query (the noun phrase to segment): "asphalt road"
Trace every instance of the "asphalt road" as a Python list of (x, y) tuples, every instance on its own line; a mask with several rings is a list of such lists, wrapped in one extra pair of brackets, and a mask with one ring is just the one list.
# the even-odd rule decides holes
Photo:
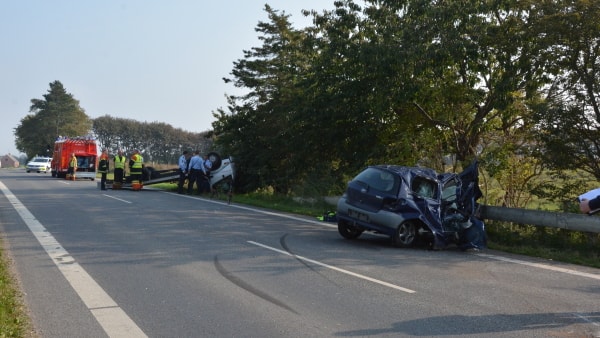
[(600, 270), (489, 251), (478, 253), (465, 253), (451, 248), (443, 251), (393, 248), (386, 237), (366, 235), (355, 241), (344, 240), (337, 232), (335, 224), (320, 222), (313, 218), (289, 215), (237, 205), (205, 199), (153, 190), (99, 191), (96, 181), (68, 181), (22, 170), (0, 169), (0, 230), (13, 261), (37, 332), (42, 337), (361, 337), (600, 337)]

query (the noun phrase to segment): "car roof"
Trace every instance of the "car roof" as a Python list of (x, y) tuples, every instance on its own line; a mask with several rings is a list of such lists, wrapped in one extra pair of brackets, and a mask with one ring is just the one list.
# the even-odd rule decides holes
[(426, 176), (434, 179), (438, 179), (438, 175), (436, 171), (430, 168), (420, 167), (416, 167), (393, 165), (375, 165), (370, 167), (386, 170), (397, 174), (405, 177), (418, 175), (419, 176)]

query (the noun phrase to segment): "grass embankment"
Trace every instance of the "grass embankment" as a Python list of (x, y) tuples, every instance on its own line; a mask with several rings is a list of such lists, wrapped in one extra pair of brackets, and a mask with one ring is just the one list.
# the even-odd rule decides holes
[(17, 286), (18, 285), (10, 272), (10, 263), (4, 252), (0, 243), (0, 338), (19, 337), (28, 337), (30, 331), (30, 322), (21, 298), (21, 294)]

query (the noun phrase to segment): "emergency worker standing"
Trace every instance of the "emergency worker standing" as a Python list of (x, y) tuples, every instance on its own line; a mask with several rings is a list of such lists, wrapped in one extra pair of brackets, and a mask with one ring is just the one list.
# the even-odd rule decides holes
[(141, 154), (140, 154), (138, 150), (134, 150), (133, 154), (130, 159), (129, 163), (130, 169), (130, 174), (132, 181), (133, 190), (140, 190), (142, 182), (143, 158)]
[(117, 154), (114, 158), (114, 178), (113, 189), (120, 189), (122, 186), (123, 182), (126, 159), (126, 158), (123, 154), (122, 150), (119, 149)]
[(70, 159), (66, 177), (69, 180), (75, 180), (76, 176), (77, 166), (78, 165), (76, 155), (75, 157), (75, 153), (72, 153), (71, 159)]
[(103, 151), (100, 157), (98, 167), (98, 172), (101, 173), (101, 190), (106, 190), (106, 184), (107, 174), (109, 170), (109, 159), (108, 154), (106, 150), (103, 150)]

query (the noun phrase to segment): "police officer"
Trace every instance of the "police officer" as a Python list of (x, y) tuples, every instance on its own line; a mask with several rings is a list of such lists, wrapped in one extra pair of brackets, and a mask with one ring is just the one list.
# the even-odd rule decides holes
[(201, 181), (206, 172), (203, 164), (203, 160), (198, 150), (196, 150), (193, 157), (190, 159), (189, 168), (188, 188), (187, 189), (188, 194), (192, 194), (193, 190), (194, 183), (196, 182), (198, 189), (198, 195), (201, 190), (200, 184), (201, 186)]
[(185, 150), (178, 160), (179, 173), (178, 190), (178, 194), (183, 194), (183, 186), (185, 182), (186, 178), (188, 178), (189, 170), (188, 165), (189, 167), (190, 157), (189, 151)]

